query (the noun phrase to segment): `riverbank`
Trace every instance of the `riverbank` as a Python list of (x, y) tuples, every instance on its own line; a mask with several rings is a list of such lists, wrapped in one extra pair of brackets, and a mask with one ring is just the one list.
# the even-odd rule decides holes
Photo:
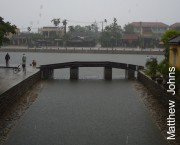
[(40, 80), (40, 70), (32, 67), (28, 67), (26, 68), (26, 72), (23, 72), (22, 69), (18, 72), (16, 73), (13, 72), (13, 68), (11, 67), (1, 68), (1, 65), (0, 68), (0, 115), (1, 115), (12, 105), (26, 92), (38, 81)]
[(32, 48), (12, 46), (5, 46), (7, 47), (2, 47), (0, 48), (0, 52), (26, 52), (43, 53), (89, 53), (106, 54), (131, 54), (154, 55), (163, 55), (164, 53), (163, 48), (148, 48), (144, 49), (136, 48), (110, 48), (92, 47), (93, 48), (85, 47), (50, 47)]
[(4, 114), (0, 116), (0, 145), (3, 145), (5, 141), (6, 141), (9, 134), (12, 128), (16, 125), (17, 121), (21, 118), (28, 108), (34, 103), (38, 96), (41, 91), (47, 83), (46, 81), (39, 81), (38, 83), (34, 84), (35, 85), (24, 94), (21, 97), (20, 95), (20, 99), (16, 102), (9, 108), (8, 108)]
[[(149, 111), (151, 116), (152, 116), (154, 122), (159, 129), (163, 136), (166, 141), (167, 139), (167, 120), (166, 122), (167, 116), (167, 109), (169, 108), (166, 108), (160, 103), (156, 97), (151, 94), (153, 93), (149, 91), (144, 85), (137, 81), (134, 81), (134, 86), (137, 91), (141, 94), (140, 97), (142, 101), (145, 105)], [(179, 137), (180, 129), (180, 122), (177, 122), (176, 127), (176, 132), (177, 132), (176, 136), (176, 140), (171, 141), (167, 141), (168, 143), (168, 145), (177, 145), (180, 140), (180, 135)]]
[[(168, 142), (171, 145), (177, 145), (178, 142), (179, 144), (180, 138), (179, 139), (180, 133), (180, 122), (178, 121), (176, 121), (176, 129), (175, 137), (177, 137), (173, 140), (169, 140), (169, 135), (167, 131), (169, 131), (167, 120), (169, 117), (169, 113), (171, 113), (167, 110), (172, 108), (170, 107), (171, 103), (169, 102), (175, 102), (176, 104), (176, 120), (180, 120), (179, 116), (180, 112), (180, 108), (178, 107), (180, 104), (180, 99), (178, 95), (174, 96), (167, 92), (166, 88), (163, 87), (162, 84), (159, 84), (147, 76), (141, 71), (139, 71), (137, 80), (143, 84), (145, 86), (143, 87), (141, 86), (140, 88), (138, 85), (139, 90), (142, 91), (142, 95), (141, 96), (143, 101), (147, 107), (155, 121), (158, 127), (161, 131), (164, 137)], [(144, 87), (146, 87), (146, 91), (144, 91)]]

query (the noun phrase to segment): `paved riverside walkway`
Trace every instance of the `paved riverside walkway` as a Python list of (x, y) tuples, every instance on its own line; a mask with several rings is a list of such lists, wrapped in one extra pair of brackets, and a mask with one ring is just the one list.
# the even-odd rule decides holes
[(166, 145), (160, 132), (154, 123), (148, 111), (140, 99), (139, 94), (133, 87), (132, 82), (127, 80), (115, 80), (111, 81), (99, 80), (80, 80), (76, 81), (62, 80), (50, 80), (44, 88), (37, 99), (17, 123), (11, 132), (8, 139), (4, 145)]
[(115, 54), (139, 54), (156, 55), (160, 55), (164, 54), (164, 48), (147, 48), (143, 49), (139, 48), (135, 48), (117, 47), (112, 48), (110, 47), (105, 48), (101, 47), (59, 47), (53, 46), (34, 48), (29, 48), (26, 46), (3, 46), (0, 48), (0, 52), (38, 52), (43, 53), (41, 52), (52, 53), (90, 53)]
[(13, 72), (13, 67), (17, 67), (19, 65), (17, 64), (10, 64), (9, 67), (7, 67), (3, 64), (0, 64), (0, 95), (9, 89), (23, 80), (27, 78), (38, 71), (40, 70), (29, 66), (28, 68), (27, 66), (26, 73), (23, 72), (21, 67), (21, 71), (15, 74)]

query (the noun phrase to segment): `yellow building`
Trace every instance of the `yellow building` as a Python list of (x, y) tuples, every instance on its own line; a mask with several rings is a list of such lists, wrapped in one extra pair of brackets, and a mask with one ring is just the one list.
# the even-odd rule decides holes
[(61, 37), (65, 34), (64, 33), (63, 27), (59, 28), (61, 27), (42, 27), (44, 28), (40, 28), (39, 27), (38, 32), (44, 36), (45, 38), (49, 38), (53, 37), (53, 38), (58, 36)]
[(176, 67), (176, 69), (180, 70), (180, 35), (179, 35), (175, 37), (174, 37), (168, 41), (169, 46), (170, 44), (169, 57), (169, 65), (172, 66)]

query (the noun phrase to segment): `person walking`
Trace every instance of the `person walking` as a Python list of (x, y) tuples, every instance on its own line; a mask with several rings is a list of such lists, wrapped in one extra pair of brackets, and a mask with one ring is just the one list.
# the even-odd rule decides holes
[(26, 56), (27, 55), (23, 54), (22, 59), (22, 64), (23, 72), (26, 72)]
[(10, 55), (7, 53), (5, 57), (6, 65), (7, 66), (9, 66)]

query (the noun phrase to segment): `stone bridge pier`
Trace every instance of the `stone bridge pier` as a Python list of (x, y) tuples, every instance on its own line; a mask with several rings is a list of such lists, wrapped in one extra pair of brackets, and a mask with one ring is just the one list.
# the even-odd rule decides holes
[(107, 80), (112, 80), (112, 67), (110, 66), (105, 66), (104, 69), (104, 79)]
[(54, 70), (52, 69), (43, 69), (41, 72), (41, 78), (46, 79), (52, 79), (54, 76)]
[(125, 72), (125, 78), (127, 79), (131, 79), (129, 80), (135, 79), (135, 71), (130, 69), (126, 69)]
[(79, 67), (70, 67), (70, 80), (78, 80), (79, 78)]

